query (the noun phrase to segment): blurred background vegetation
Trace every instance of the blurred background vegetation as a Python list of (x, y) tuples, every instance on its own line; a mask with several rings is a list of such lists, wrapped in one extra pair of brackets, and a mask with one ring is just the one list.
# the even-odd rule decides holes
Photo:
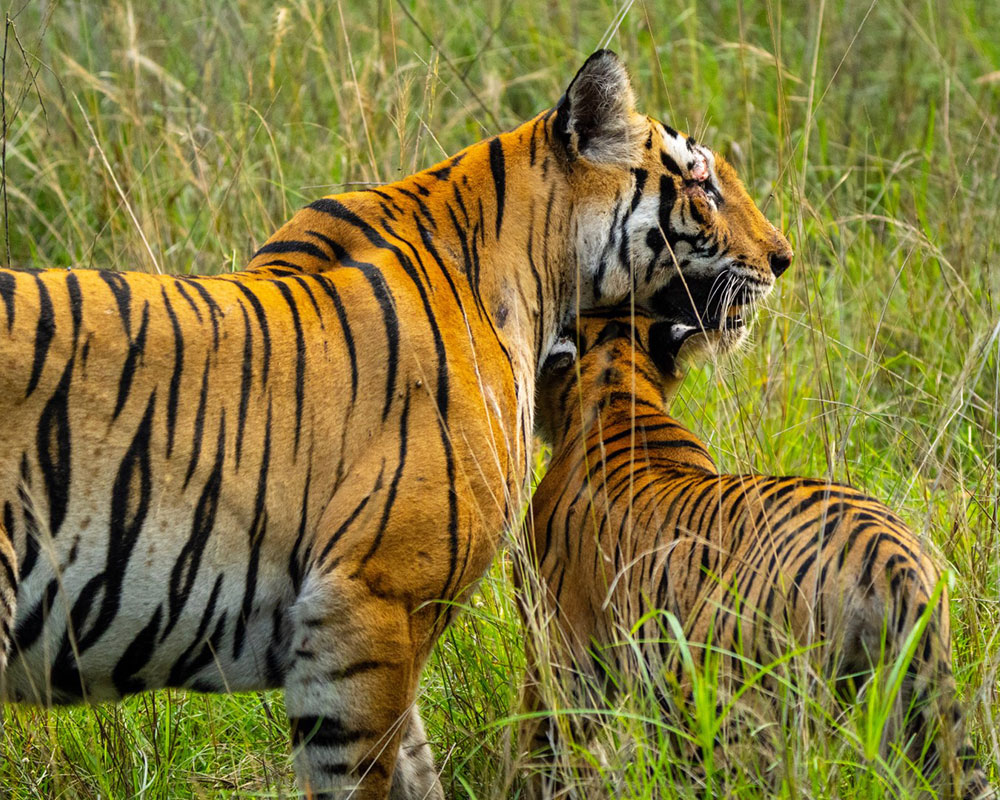
[[(952, 603), (958, 680), (970, 704), (976, 742), (996, 777), (1000, 754), (995, 718), (1000, 617), (1000, 420), (1000, 4), (992, 0), (801, 0), (637, 0), (630, 2), (403, 0), (207, 0), (8, 1), (3, 67), (4, 259), (17, 266), (68, 266), (206, 273), (236, 269), (295, 209), (318, 196), (400, 177), (553, 105), (585, 57), (602, 44), (617, 50), (630, 66), (641, 108), (730, 156), (769, 218), (788, 232), (797, 253), (744, 353), (689, 377), (676, 412), (707, 440), (724, 469), (826, 475), (853, 482), (896, 508), (953, 569)], [(280, 693), (217, 698), (161, 692), (119, 706), (59, 712), (8, 708), (0, 741), (0, 786), (14, 797), (148, 797), (283, 796), (293, 786)], [(524, 641), (512, 603), (506, 554), (434, 653), (422, 701), (449, 796), (503, 797), (519, 792), (509, 721), (516, 713)], [(801, 739), (782, 796), (895, 797), (883, 784), (866, 784), (856, 746)], [(628, 789), (631, 796), (655, 795), (653, 782)]]

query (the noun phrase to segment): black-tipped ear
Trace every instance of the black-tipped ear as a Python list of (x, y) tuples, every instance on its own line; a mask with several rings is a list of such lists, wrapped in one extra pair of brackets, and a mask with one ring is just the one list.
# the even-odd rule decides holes
[(625, 164), (633, 162), (638, 149), (634, 127), (634, 96), (625, 66), (617, 55), (609, 50), (599, 50), (590, 56), (572, 81), (557, 108), (556, 129), (571, 155), (581, 157), (597, 163)]
[(542, 372), (552, 374), (564, 371), (573, 365), (577, 357), (577, 349), (571, 338), (563, 337), (556, 341), (542, 365)]
[(658, 322), (650, 325), (648, 351), (656, 367), (662, 374), (673, 377), (677, 377), (678, 373), (676, 365), (677, 357), (681, 346), (687, 337), (678, 336), (674, 330), (675, 326), (670, 322)]

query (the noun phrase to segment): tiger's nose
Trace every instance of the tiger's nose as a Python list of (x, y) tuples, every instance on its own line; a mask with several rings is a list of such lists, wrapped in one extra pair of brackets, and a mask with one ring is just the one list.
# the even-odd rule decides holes
[(793, 250), (786, 244), (782, 248), (770, 254), (769, 259), (769, 266), (775, 278), (780, 277), (790, 266), (793, 256)]

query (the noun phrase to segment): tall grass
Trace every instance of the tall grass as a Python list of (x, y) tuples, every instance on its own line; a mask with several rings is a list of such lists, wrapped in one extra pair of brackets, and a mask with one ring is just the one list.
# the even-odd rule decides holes
[[(237, 269), (269, 234), (307, 200), (356, 185), (395, 179), (553, 104), (587, 53), (606, 41), (629, 62), (642, 108), (729, 155), (772, 220), (789, 232), (797, 257), (758, 325), (754, 345), (730, 362), (691, 375), (674, 410), (708, 441), (723, 469), (825, 475), (857, 484), (898, 510), (951, 567), (956, 670), (978, 746), (995, 778), (1000, 760), (996, 696), (1000, 607), (1000, 130), (1000, 5), (988, 0), (706, 1), (538, 4), (529, 0), (348, 2), (233, 0), (31, 2), (8, 4), (3, 81), (5, 259), (19, 266), (74, 266), (207, 273)], [(0, 789), (13, 797), (163, 797), (286, 796), (293, 788), (280, 694), (209, 697), (162, 691), (113, 707), (51, 711), (8, 707), (0, 740)], [(433, 653), (421, 700), (448, 794), (489, 799), (516, 794), (522, 786), (512, 731), (525, 657), (505, 553)], [(796, 780), (780, 784), (781, 796), (890, 797), (901, 792), (863, 768), (864, 709), (840, 730), (813, 724), (830, 712), (823, 699), (799, 696), (789, 707), (776, 747)], [(606, 778), (632, 797), (669, 796), (682, 763), (650, 729), (651, 711), (635, 696), (602, 727)], [(761, 792), (752, 775), (725, 774), (725, 792), (753, 798)]]

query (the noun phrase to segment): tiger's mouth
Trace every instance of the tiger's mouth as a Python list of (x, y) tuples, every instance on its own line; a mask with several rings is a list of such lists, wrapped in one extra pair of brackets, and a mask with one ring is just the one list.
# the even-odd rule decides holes
[(713, 318), (705, 316), (699, 319), (691, 318), (683, 320), (675, 319), (670, 320), (673, 342), (678, 347), (692, 337), (699, 335), (714, 335), (721, 342), (730, 341), (734, 344), (745, 335), (756, 308), (745, 306), (737, 308), (730, 308), (726, 316)]
[(650, 307), (655, 315), (683, 329), (685, 339), (700, 333), (707, 334), (716, 333), (730, 339), (735, 335), (741, 336), (752, 320), (761, 301), (771, 291), (771, 284), (754, 280), (728, 270), (715, 276), (676, 277), (654, 296)]
[(720, 355), (733, 351), (748, 339), (749, 328), (762, 301), (770, 292), (774, 282), (758, 280), (741, 269), (730, 267), (711, 275), (677, 275), (653, 298), (651, 312), (666, 324), (669, 334), (659, 341), (676, 356), (691, 363), (699, 363), (711, 354)]

